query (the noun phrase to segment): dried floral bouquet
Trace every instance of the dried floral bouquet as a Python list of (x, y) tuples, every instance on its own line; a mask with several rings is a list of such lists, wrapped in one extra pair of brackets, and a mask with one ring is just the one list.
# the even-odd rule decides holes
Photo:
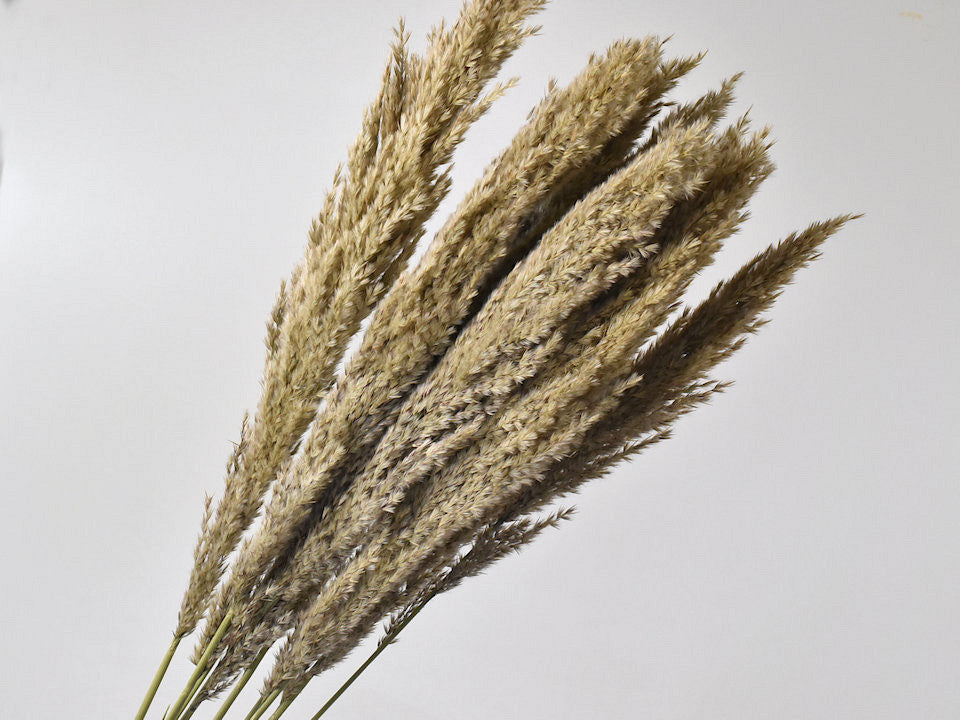
[[(470, 0), (454, 25), (433, 29), (422, 56), (408, 50), (408, 36), (401, 24), (378, 93), (309, 233), (304, 259), (281, 288), (268, 325), (262, 395), (253, 418), (244, 419), (219, 502), (208, 504), (172, 642), (135, 718), (144, 720), (177, 645), (196, 632), (193, 673), (165, 713), (166, 720), (187, 720), (202, 703), (223, 697), (215, 718), (221, 720), (272, 649), (271, 667), (247, 719), (280, 717), (312, 678), (342, 660), (384, 620), (387, 624), (377, 650), (313, 718), (317, 718), (432, 598), (480, 571), (571, 515), (553, 504), (618, 462), (667, 437), (677, 419), (724, 388), (710, 373), (753, 332), (781, 290), (849, 216), (814, 224), (756, 256), (694, 308), (680, 309), (687, 286), (747, 217), (746, 204), (772, 169), (767, 130), (752, 131), (744, 117), (721, 129), (737, 77), (691, 104), (668, 103), (667, 95), (701, 58), (669, 59), (657, 38), (616, 42), (564, 88), (553, 83), (508, 147), (493, 161), (410, 271), (406, 263), (450, 185), (450, 159), (467, 130), (511, 83), (490, 85), (520, 43), (536, 31), (526, 21), (546, 0)], [(339, 367), (350, 341), (371, 314), (357, 350)]]

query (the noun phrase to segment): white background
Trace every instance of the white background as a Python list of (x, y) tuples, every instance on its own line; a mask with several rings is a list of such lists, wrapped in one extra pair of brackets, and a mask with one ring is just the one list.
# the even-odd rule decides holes
[[(761, 247), (814, 220), (849, 210), (865, 212), (785, 294), (770, 325), (719, 373), (738, 382), (724, 397), (681, 422), (676, 437), (582, 493), (577, 520), (430, 606), (331, 712), (333, 718), (943, 718), (960, 718), (960, 527), (957, 303), (957, 141), (960, 5), (954, 0), (738, 1), (557, 0), (540, 17), (544, 33), (526, 44), (506, 69), (524, 81), (479, 124), (459, 153), (453, 203), (515, 130), (552, 75), (567, 81), (594, 51), (623, 35), (672, 34), (674, 53), (711, 52), (676, 95), (688, 99), (743, 69), (739, 108), (774, 126), (778, 171), (755, 200), (754, 217), (696, 289), (701, 292)], [(453, 1), (357, 2), (60, 2), (16, 0), (0, 4), (0, 116), (5, 156), (0, 198), (0, 717), (13, 718), (131, 718), (172, 629), (206, 490), (215, 493), (243, 410), (256, 404), (265, 320), (275, 289), (302, 251), (307, 226), (377, 84), (394, 20), (403, 12), (419, 48), (431, 23), (458, 10)], [(360, 659), (356, 654), (336, 672), (319, 678), (287, 716), (307, 719)], [(187, 672), (181, 660), (157, 700), (161, 710)]]

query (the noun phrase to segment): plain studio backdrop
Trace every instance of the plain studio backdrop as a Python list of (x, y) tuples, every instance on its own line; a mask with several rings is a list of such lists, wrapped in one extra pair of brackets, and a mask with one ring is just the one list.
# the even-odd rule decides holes
[[(852, 210), (867, 214), (828, 243), (823, 259), (802, 273), (772, 312), (773, 322), (718, 373), (737, 385), (680, 423), (675, 437), (585, 489), (575, 520), (429, 606), (333, 709), (333, 718), (943, 718), (960, 718), (960, 487), (957, 265), (957, 141), (960, 4), (956, 0), (734, 1), (555, 0), (539, 18), (543, 28), (506, 67), (523, 80), (474, 130), (456, 157), (456, 185), (440, 216), (452, 207), (541, 96), (550, 76), (569, 80), (594, 52), (622, 35), (672, 34), (671, 53), (710, 52), (675, 95), (687, 100), (743, 69), (737, 110), (774, 127), (777, 172), (755, 199), (751, 221), (694, 288), (699, 295), (756, 251), (812, 220)], [(217, 493), (242, 413), (258, 399), (264, 323), (278, 285), (300, 255), (309, 224), (379, 79), (395, 19), (404, 15), (419, 49), (431, 24), (458, 11), (454, 0), (392, 2), (12, 1), (0, 4), (0, 123), (5, 151), (0, 201), (0, 583), (0, 718), (130, 718), (169, 639), (189, 566), (204, 493)], [(288, 715), (307, 719), (368, 651), (369, 644), (333, 672), (319, 677)], [(188, 669), (182, 653), (157, 698), (157, 713), (180, 687)]]

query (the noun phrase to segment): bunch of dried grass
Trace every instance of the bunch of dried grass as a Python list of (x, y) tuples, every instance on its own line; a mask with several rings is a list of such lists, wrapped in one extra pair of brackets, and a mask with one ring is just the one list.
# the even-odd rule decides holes
[[(260, 717), (280, 697), (276, 720), (312, 677), (340, 661), (385, 619), (384, 639), (362, 670), (429, 601), (571, 515), (568, 509), (539, 514), (617, 462), (668, 436), (677, 419), (724, 388), (710, 373), (755, 331), (780, 291), (849, 217), (812, 225), (756, 257), (696, 307), (678, 312), (688, 285), (747, 217), (746, 204), (772, 169), (767, 130), (751, 131), (746, 117), (717, 129), (732, 100), (737, 76), (692, 104), (672, 106), (666, 95), (701, 58), (668, 59), (658, 39), (616, 42), (564, 88), (553, 84), (517, 135), (452, 214), (414, 270), (405, 271), (407, 260), (449, 187), (451, 155), (469, 127), (505, 88), (485, 89), (532, 28), (525, 23), (545, 0), (471, 0), (454, 25), (433, 30), (424, 55), (411, 54), (401, 25), (377, 98), (365, 114), (362, 130), (311, 231), (304, 259), (280, 292), (268, 325), (263, 391), (255, 416), (243, 424), (219, 503), (208, 506), (173, 641), (137, 717), (143, 719), (176, 646), (204, 622), (194, 654), (195, 672), (165, 717), (189, 718), (201, 703), (231, 689), (216, 717), (222, 718), (272, 647), (276, 657), (250, 718)], [(360, 346), (337, 374), (346, 346), (372, 312)]]

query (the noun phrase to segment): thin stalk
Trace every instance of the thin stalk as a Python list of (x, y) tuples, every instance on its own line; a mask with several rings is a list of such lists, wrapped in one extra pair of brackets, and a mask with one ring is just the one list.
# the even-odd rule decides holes
[(207, 688), (212, 678), (213, 671), (217, 666), (217, 662), (209, 666), (202, 676), (195, 682), (188, 699), (181, 714), (178, 718), (168, 717), (163, 720), (189, 720), (195, 712), (199, 704), (195, 705), (195, 701), (200, 692)]
[(354, 682), (363, 672), (389, 645), (393, 643), (399, 634), (425, 606), (432, 596), (430, 596), (388, 635), (384, 639), (372, 653), (340, 687), (310, 720), (318, 720)]
[(247, 714), (243, 720), (250, 720), (263, 703), (265, 698), (261, 695), (256, 701), (253, 706)]
[(237, 682), (231, 692), (224, 701), (212, 720), (222, 720), (239, 695), (251, 678), (268, 651), (268, 648), (264, 648), (258, 654), (251, 665), (246, 669)]
[(182, 640), (182, 636), (175, 636), (167, 649), (139, 708), (134, 720), (143, 720), (146, 715), (179, 644)]
[(295, 695), (286, 699), (280, 704), (275, 712), (271, 716), (268, 720), (279, 720), (279, 719), (290, 705), (292, 704), (296, 697)]
[[(213, 720), (221, 720), (242, 690), (249, 681), (258, 666), (270, 648), (265, 646), (258, 654), (253, 662), (242, 675), (225, 701), (215, 716)], [(184, 711), (177, 720), (190, 720), (198, 708), (192, 704), (201, 687), (198, 685)], [(204, 686), (208, 685), (212, 668), (207, 671)], [(279, 599), (275, 599), (266, 609), (270, 610), (276, 605)], [(168, 720), (165, 716), (164, 720)]]
[(210, 658), (222, 639), (232, 621), (234, 613), (231, 609), (227, 614), (217, 629), (215, 634), (206, 647), (184, 689), (170, 710), (169, 718), (177, 718), (185, 708), (188, 701), (192, 696), (194, 688), (203, 677)]
[(191, 707), (197, 695), (200, 691), (202, 686), (206, 684), (216, 663), (206, 669), (202, 676), (198, 678), (194, 684), (187, 701), (184, 706), (183, 712), (176, 718), (170, 716), (169, 720), (183, 720), (193, 714)]
[(244, 720), (257, 720), (261, 717), (280, 694), (281, 691), (278, 689), (273, 691), (266, 696), (261, 697), (248, 714)]

